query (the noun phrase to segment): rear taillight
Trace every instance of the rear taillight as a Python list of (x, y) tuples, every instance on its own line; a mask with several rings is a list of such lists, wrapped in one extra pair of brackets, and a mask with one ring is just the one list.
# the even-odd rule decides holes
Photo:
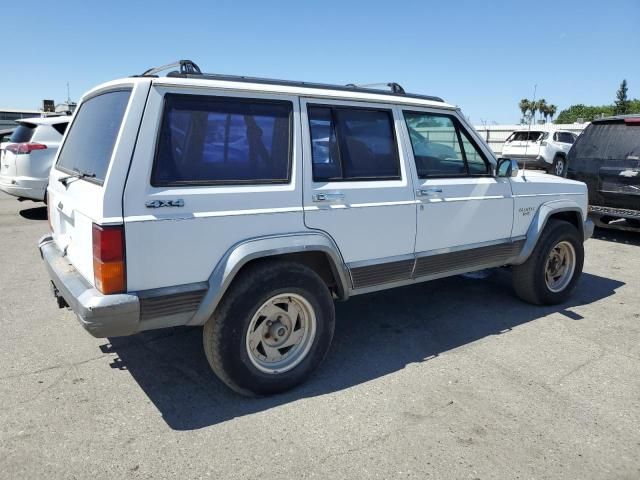
[(42, 150), (47, 148), (47, 146), (43, 144), (30, 142), (31, 143), (16, 143), (7, 145), (5, 148), (15, 154), (28, 154), (35, 150)]
[(625, 118), (624, 120), (625, 124), (630, 124), (639, 125), (640, 123), (640, 117), (633, 117), (629, 118)]
[(124, 232), (124, 228), (122, 225), (112, 226), (101, 226), (93, 224), (92, 234), (93, 242), (93, 264), (95, 285), (98, 290), (104, 294), (109, 294), (124, 293), (126, 289), (125, 255)]
[(49, 229), (53, 232), (52, 224), (51, 209), (51, 204), (49, 200), (50, 200), (48, 192), (45, 192), (45, 196), (47, 209), (47, 217)]

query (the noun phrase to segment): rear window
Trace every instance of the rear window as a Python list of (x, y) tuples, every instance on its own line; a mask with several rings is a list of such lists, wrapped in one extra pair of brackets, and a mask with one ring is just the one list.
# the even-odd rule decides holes
[(9, 141), (15, 143), (19, 143), (30, 142), (36, 129), (36, 125), (32, 124), (20, 123), (11, 136)]
[(561, 143), (573, 144), (575, 140), (575, 139), (574, 135), (568, 132), (557, 132), (556, 136), (556, 140)]
[(529, 132), (525, 131), (519, 132), (513, 132), (505, 142), (522, 141), (530, 141), (534, 142), (538, 140), (542, 137), (543, 133), (544, 132), (534, 131)]
[(246, 184), (285, 183), (289, 181), (292, 114), (292, 103), (288, 101), (172, 94), (165, 96), (165, 106), (151, 182), (153, 186), (186, 185)]
[(584, 133), (579, 137), (572, 149), (572, 153), (579, 158), (609, 159), (624, 160), (630, 157), (635, 157), (640, 156), (640, 126), (630, 125), (623, 122), (609, 122), (605, 123), (594, 123), (588, 126)]
[(82, 103), (65, 141), (62, 146), (57, 165), (58, 169), (71, 173), (78, 172), (96, 176), (94, 180), (102, 184), (107, 173), (116, 139), (119, 132), (131, 92), (131, 89), (103, 93), (91, 98)]

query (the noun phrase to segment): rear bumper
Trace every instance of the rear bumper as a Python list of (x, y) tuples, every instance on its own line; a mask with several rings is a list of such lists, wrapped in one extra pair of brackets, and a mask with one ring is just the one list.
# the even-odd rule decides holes
[(612, 228), (622, 230), (638, 231), (637, 227), (615, 221), (611, 223), (607, 220), (616, 220), (620, 219), (629, 220), (634, 220), (640, 222), (640, 210), (592, 205), (590, 205), (588, 211), (589, 215), (598, 227), (605, 228)]
[(23, 198), (28, 198), (34, 200), (43, 201), (45, 196), (45, 192), (48, 181), (48, 179), (43, 179), (19, 177), (12, 177), (0, 176), (0, 190), (10, 195)]
[(74, 312), (85, 329), (94, 336), (99, 338), (117, 336), (129, 335), (139, 331), (140, 316), (140, 301), (138, 295), (132, 294), (104, 295), (90, 285), (66, 259), (56, 245), (50, 235), (46, 235), (39, 240), (39, 248), (46, 267), (56, 290), (56, 296), (61, 296)]
[(537, 168), (546, 170), (552, 165), (544, 160), (546, 159), (539, 156), (507, 156), (507, 158), (511, 158), (517, 161), (520, 167), (524, 168), (525, 166), (529, 168)]

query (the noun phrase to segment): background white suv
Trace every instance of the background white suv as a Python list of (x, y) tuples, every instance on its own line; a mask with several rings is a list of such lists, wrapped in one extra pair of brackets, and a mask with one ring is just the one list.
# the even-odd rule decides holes
[(533, 168), (540, 168), (555, 175), (565, 177), (567, 173), (567, 155), (577, 136), (572, 132), (564, 130), (552, 130), (530, 129), (515, 130), (506, 140), (501, 153), (502, 157), (517, 160), (520, 165)]
[(49, 173), (63, 136), (71, 117), (64, 116), (60, 117), (36, 118), (20, 120), (8, 143), (3, 143), (0, 150), (0, 190), (17, 197), (40, 201), (44, 201), (49, 178)]

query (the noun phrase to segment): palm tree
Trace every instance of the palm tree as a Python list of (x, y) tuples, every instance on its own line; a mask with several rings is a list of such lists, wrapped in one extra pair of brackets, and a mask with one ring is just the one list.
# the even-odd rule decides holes
[(552, 122), (554, 116), (557, 111), (557, 106), (553, 104), (552, 104), (550, 105), (549, 105), (547, 110)]
[(527, 111), (529, 111), (531, 103), (528, 99), (524, 98), (519, 102), (519, 108), (522, 113), (524, 119), (526, 116)]
[(536, 102), (536, 106), (538, 111), (544, 116), (546, 121), (547, 114), (549, 113), (545, 113), (547, 110), (547, 104), (545, 99), (543, 98), (542, 98)]
[(535, 123), (535, 115), (538, 110), (538, 102), (531, 101), (530, 104), (529, 109), (531, 113), (531, 122)]

